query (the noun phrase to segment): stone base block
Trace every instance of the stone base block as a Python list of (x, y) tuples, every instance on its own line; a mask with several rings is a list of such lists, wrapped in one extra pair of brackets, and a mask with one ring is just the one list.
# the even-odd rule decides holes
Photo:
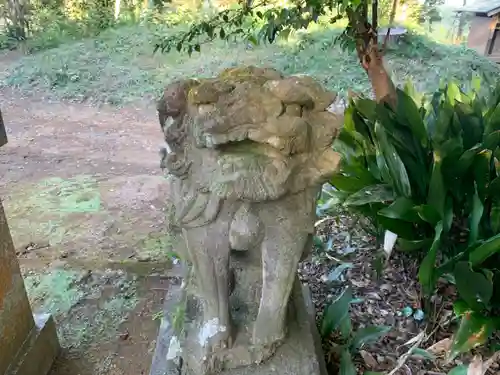
[(11, 365), (7, 371), (6, 375), (47, 375), (52, 365), (60, 350), (59, 342), (56, 331), (56, 326), (50, 314), (34, 314), (35, 326), (19, 352), (16, 359)]
[[(326, 375), (327, 373), (319, 336), (315, 322), (315, 314), (308, 287), (302, 285), (297, 279), (292, 295), (289, 306), (288, 334), (285, 343), (277, 349), (276, 353), (264, 363), (229, 369), (222, 371), (220, 375)], [(179, 349), (177, 338), (172, 339), (172, 329), (165, 329), (170, 325), (164, 321), (159, 334), (156, 351), (151, 370), (150, 375), (198, 375), (188, 369), (178, 367), (184, 362), (177, 356)]]

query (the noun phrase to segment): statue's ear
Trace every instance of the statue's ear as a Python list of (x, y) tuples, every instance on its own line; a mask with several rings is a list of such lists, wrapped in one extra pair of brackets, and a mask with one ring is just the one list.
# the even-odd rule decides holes
[(198, 84), (198, 82), (194, 80), (185, 80), (181, 81), (175, 81), (166, 86), (163, 92), (163, 94), (157, 106), (158, 111), (164, 113), (166, 117), (177, 117), (185, 112), (187, 104), (187, 96), (190, 89), (194, 86)]

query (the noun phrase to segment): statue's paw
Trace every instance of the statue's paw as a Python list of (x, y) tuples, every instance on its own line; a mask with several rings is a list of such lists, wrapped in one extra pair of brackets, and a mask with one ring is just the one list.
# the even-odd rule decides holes
[(284, 342), (286, 335), (286, 331), (280, 328), (280, 324), (273, 324), (271, 320), (265, 321), (265, 324), (259, 324), (259, 319), (254, 326), (253, 339), (253, 346), (257, 349), (258, 353), (257, 357), (259, 362), (265, 361), (274, 354), (277, 348)]
[(232, 338), (230, 332), (226, 329), (225, 331), (217, 333), (208, 340), (208, 344), (207, 347), (211, 353), (213, 353), (230, 348), (232, 345)]
[(203, 374), (214, 374), (218, 373), (223, 370), (224, 364), (225, 350), (232, 345), (232, 340), (229, 332), (219, 332), (208, 339), (206, 343), (203, 347), (204, 351), (204, 355), (202, 359), (202, 364), (203, 370), (200, 372)]
[(231, 325), (224, 322), (222, 324), (219, 318), (207, 319), (204, 324), (199, 329), (197, 338), (200, 346), (205, 349), (205, 353), (209, 354), (215, 352), (229, 348), (232, 344), (232, 340), (230, 326)]

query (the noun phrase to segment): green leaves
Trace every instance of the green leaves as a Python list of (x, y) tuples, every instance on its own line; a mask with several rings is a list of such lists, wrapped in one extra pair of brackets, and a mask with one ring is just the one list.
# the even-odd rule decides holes
[(470, 231), (469, 239), (468, 241), (469, 245), (473, 244), (477, 241), (479, 233), (479, 226), (482, 215), (483, 215), (484, 207), (478, 193), (477, 184), (475, 187), (475, 193), (472, 199), (472, 208), (470, 216), (470, 225), (469, 223)]
[(500, 84), (488, 98), (481, 95), (476, 78), (473, 83), (474, 91), (464, 92), (458, 84), (450, 83), (432, 95), (420, 95), (408, 86), (405, 91), (398, 90), (398, 101), (395, 109), (365, 98), (353, 100), (347, 110), (342, 146), (339, 151), (344, 156), (341, 175), (335, 177), (337, 190), (344, 194), (344, 207), (367, 217), (373, 222), (380, 232), (389, 231), (397, 235), (397, 249), (418, 254), (422, 260), (418, 276), (425, 297), (429, 297), (434, 292), (437, 280), (442, 277), (455, 282), (459, 298), (455, 307), (459, 310), (462, 321), (455, 340), (455, 352), (467, 350), (484, 340), (483, 333), (493, 329), (493, 324), (488, 320), (492, 310), (500, 305), (500, 272), (497, 265), (500, 260), (500, 103)]
[(458, 262), (455, 267), (454, 274), (456, 282), (456, 286), (461, 297), (467, 304), (469, 306), (475, 310), (480, 311), (488, 305), (493, 294), (493, 284), (492, 280), (488, 280), (482, 273), (472, 271), (468, 262)]
[(357, 373), (356, 369), (352, 360), (351, 353), (346, 349), (344, 349), (341, 354), (339, 375), (356, 375)]
[(326, 309), (324, 313), (323, 320), (321, 326), (321, 334), (324, 338), (332, 333), (339, 327), (341, 323), (348, 315), (350, 303), (353, 300), (352, 291), (350, 288), (346, 288), (340, 296), (329, 305)]
[(476, 266), (480, 264), (488, 258), (496, 253), (500, 252), (500, 234), (496, 234), (498, 235), (492, 237), (485, 241), (478, 247), (471, 252), (469, 256), (469, 260), (472, 266)]
[(427, 132), (422, 118), (419, 109), (413, 99), (405, 92), (397, 88), (397, 113), (400, 118), (410, 127), (417, 140), (424, 146), (426, 146), (428, 142)]
[(455, 367), (448, 372), (448, 375), (467, 375), (468, 371), (468, 365), (460, 365)]
[(391, 205), (379, 211), (379, 215), (384, 216), (388, 218), (395, 219), (412, 222), (417, 222), (421, 220), (413, 202), (409, 199), (404, 197), (400, 197), (395, 200)]
[(446, 198), (446, 191), (443, 177), (441, 169), (442, 165), (442, 159), (440, 153), (434, 150), (433, 159), (434, 159), (431, 178), (430, 180), (428, 197), (427, 200), (428, 205), (436, 209), (441, 218), (444, 216), (444, 206)]
[(411, 197), (411, 188), (406, 168), (392, 143), (389, 142), (385, 131), (378, 122), (375, 125), (375, 132), (379, 145), (381, 162), (387, 167), (388, 174), (391, 180), (386, 182), (391, 184), (398, 195), (406, 197)]
[(344, 206), (359, 206), (364, 205), (370, 203), (384, 203), (390, 201), (395, 198), (394, 193), (389, 185), (383, 184), (377, 184), (379, 185), (368, 186), (363, 188), (357, 192), (348, 197), (344, 202)]
[(377, 341), (388, 333), (392, 328), (388, 326), (366, 326), (368, 327), (358, 329), (354, 335), (352, 342), (352, 346), (353, 350), (357, 350), (361, 348), (365, 345), (368, 345)]
[(426, 295), (430, 295), (433, 291), (436, 280), (437, 282), (437, 277), (435, 265), (438, 250), (441, 243), (441, 235), (443, 231), (443, 225), (440, 221), (436, 226), (434, 240), (431, 247), (429, 251), (422, 262), (420, 266), (419, 273), (419, 281)]
[(458, 355), (485, 343), (493, 331), (494, 327), (494, 323), (492, 319), (484, 316), (480, 313), (468, 311), (463, 315), (458, 329), (454, 336), (449, 356), (449, 361), (453, 360)]

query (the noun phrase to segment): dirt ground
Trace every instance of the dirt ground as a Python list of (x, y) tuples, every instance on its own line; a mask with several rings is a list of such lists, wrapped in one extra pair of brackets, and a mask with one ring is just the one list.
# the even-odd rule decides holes
[(162, 139), (153, 106), (149, 111), (142, 108), (114, 109), (46, 102), (4, 90), (0, 94), (1, 107), (10, 142), (0, 149), (0, 196), (4, 204), (15, 245), (25, 277), (29, 296), (35, 308), (53, 312), (58, 326), (58, 333), (64, 349), (53, 370), (52, 375), (135, 375), (148, 373), (159, 322), (154, 316), (161, 308), (163, 298), (172, 279), (168, 271), (171, 261), (168, 256), (170, 242), (165, 223), (165, 180), (159, 167), (158, 147)]

